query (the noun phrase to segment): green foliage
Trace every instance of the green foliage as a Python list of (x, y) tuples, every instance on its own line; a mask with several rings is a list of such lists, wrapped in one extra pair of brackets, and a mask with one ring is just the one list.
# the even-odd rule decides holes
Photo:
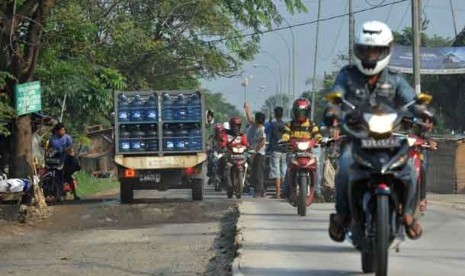
[[(245, 28), (258, 32), (282, 21), (274, 2), (267, 0), (236, 1), (214, 0), (174, 0), (170, 1), (144, 0), (106, 2), (86, 0), (63, 0), (56, 3), (47, 25), (37, 73), (44, 86), (44, 111), (56, 117), (60, 115), (64, 98), (66, 94), (66, 105), (64, 119), (70, 131), (79, 133), (85, 125), (108, 122), (108, 115), (112, 108), (112, 91), (119, 90), (199, 89), (199, 79), (234, 75), (244, 61), (251, 60), (258, 51), (259, 43), (259, 35), (239, 38)], [(290, 12), (303, 12), (307, 10), (301, 0), (283, 0)], [(229, 116), (233, 109), (228, 105), (220, 107), (219, 116)], [(209, 43), (209, 39), (223, 38), (222, 42)]]
[[(15, 110), (11, 107), (11, 102), (7, 94), (5, 93), (0, 93), (0, 136), (6, 136), (10, 135), (10, 131), (3, 125), (15, 118), (16, 114)], [(0, 88), (4, 87), (6, 85), (6, 81), (9, 79), (13, 79), (15, 77), (13, 76), (7, 72), (1, 72), (0, 70)]]
[(264, 104), (261, 108), (261, 112), (262, 112), (269, 117), (271, 116), (274, 117), (274, 108), (278, 106), (284, 107), (283, 108), (283, 119), (287, 119), (290, 118), (290, 110), (292, 103), (290, 98), (286, 95), (273, 95), (266, 99)]
[(77, 194), (80, 196), (85, 197), (91, 196), (103, 191), (119, 187), (119, 182), (114, 179), (94, 178), (89, 172), (79, 171), (74, 174), (78, 182)]
[(241, 112), (233, 105), (229, 103), (224, 99), (223, 94), (219, 93), (211, 93), (205, 90), (206, 102), (206, 109), (211, 109), (214, 113), (215, 118), (215, 122), (219, 123), (228, 121), (230, 117), (235, 116), (241, 115)]

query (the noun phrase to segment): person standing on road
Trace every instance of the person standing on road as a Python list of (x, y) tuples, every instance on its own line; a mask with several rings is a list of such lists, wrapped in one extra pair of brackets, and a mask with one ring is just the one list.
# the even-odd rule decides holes
[(247, 103), (244, 103), (244, 107), (247, 119), (250, 125), (248, 133), (250, 140), (251, 147), (256, 153), (252, 157), (252, 180), (255, 185), (255, 197), (265, 197), (264, 178), (265, 166), (266, 162), (265, 143), (266, 141), (265, 126), (266, 115), (260, 111), (255, 114), (255, 121), (252, 117)]
[(274, 115), (276, 120), (272, 122), (266, 132), (266, 135), (269, 136), (269, 142), (267, 151), (270, 153), (270, 169), (269, 178), (275, 180), (276, 192), (276, 198), (280, 199), (281, 189), (281, 185), (286, 173), (287, 169), (287, 164), (286, 153), (282, 152), (279, 147), (278, 142), (281, 138), (285, 131), (285, 123), (282, 119), (283, 115), (283, 108), (279, 106), (274, 109)]

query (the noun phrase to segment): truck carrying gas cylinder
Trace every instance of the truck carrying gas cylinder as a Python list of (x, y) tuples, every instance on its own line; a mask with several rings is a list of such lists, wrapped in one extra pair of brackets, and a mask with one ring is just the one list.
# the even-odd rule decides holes
[(142, 190), (151, 189), (160, 190), (192, 188), (192, 200), (203, 200), (203, 182), (202, 165), (206, 161), (205, 136), (205, 98), (203, 93), (193, 90), (164, 90), (162, 91), (128, 91), (116, 92), (114, 96), (115, 116), (114, 128), (115, 132), (115, 162), (118, 166), (118, 178), (120, 182), (120, 194), (122, 203), (131, 203), (134, 196), (134, 190)]

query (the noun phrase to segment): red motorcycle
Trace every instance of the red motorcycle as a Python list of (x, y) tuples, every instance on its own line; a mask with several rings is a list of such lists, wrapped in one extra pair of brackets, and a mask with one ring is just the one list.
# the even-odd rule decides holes
[[(428, 149), (435, 150), (423, 137), (410, 133), (407, 138), (409, 143), (410, 148), (408, 154), (409, 158), (412, 163), (415, 170), (417, 174), (417, 183), (418, 191), (417, 195), (418, 199), (417, 201), (418, 203), (417, 210), (422, 216), (426, 210), (426, 188), (422, 178), (426, 176), (426, 172), (424, 172), (422, 167), (422, 163), (424, 159), (423, 152), (424, 149)], [(415, 121), (415, 124), (422, 124), (420, 123)]]
[(239, 144), (229, 146), (227, 151), (224, 156), (227, 168), (229, 171), (228, 179), (225, 179), (226, 185), (227, 197), (231, 199), (234, 193), (238, 199), (241, 198), (247, 172), (248, 164), (247, 165), (248, 154), (247, 147)]
[(301, 216), (306, 216), (306, 208), (312, 204), (314, 198), (317, 166), (317, 156), (312, 153), (312, 149), (317, 146), (318, 146), (315, 140), (311, 139), (291, 139), (285, 146), (285, 150), (291, 153), (291, 157), (288, 166), (288, 177), (290, 192), (290, 203), (295, 206), (297, 206), (297, 213)]

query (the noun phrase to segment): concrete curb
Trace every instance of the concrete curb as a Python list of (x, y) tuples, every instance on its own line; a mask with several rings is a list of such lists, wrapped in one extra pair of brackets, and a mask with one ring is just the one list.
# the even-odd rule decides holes
[(238, 220), (236, 226), (236, 238), (235, 238), (237, 249), (236, 257), (234, 259), (232, 265), (232, 275), (243, 276), (245, 276), (244, 275), (240, 269), (240, 265), (242, 257), (243, 257), (242, 248), (243, 235), (242, 234), (242, 223), (241, 219), (242, 207), (242, 201), (239, 205), (238, 212), (239, 210), (239, 215)]
[(428, 204), (430, 204), (441, 205), (455, 208), (460, 209), (465, 209), (465, 203), (450, 202), (438, 201), (432, 200), (428, 200)]

